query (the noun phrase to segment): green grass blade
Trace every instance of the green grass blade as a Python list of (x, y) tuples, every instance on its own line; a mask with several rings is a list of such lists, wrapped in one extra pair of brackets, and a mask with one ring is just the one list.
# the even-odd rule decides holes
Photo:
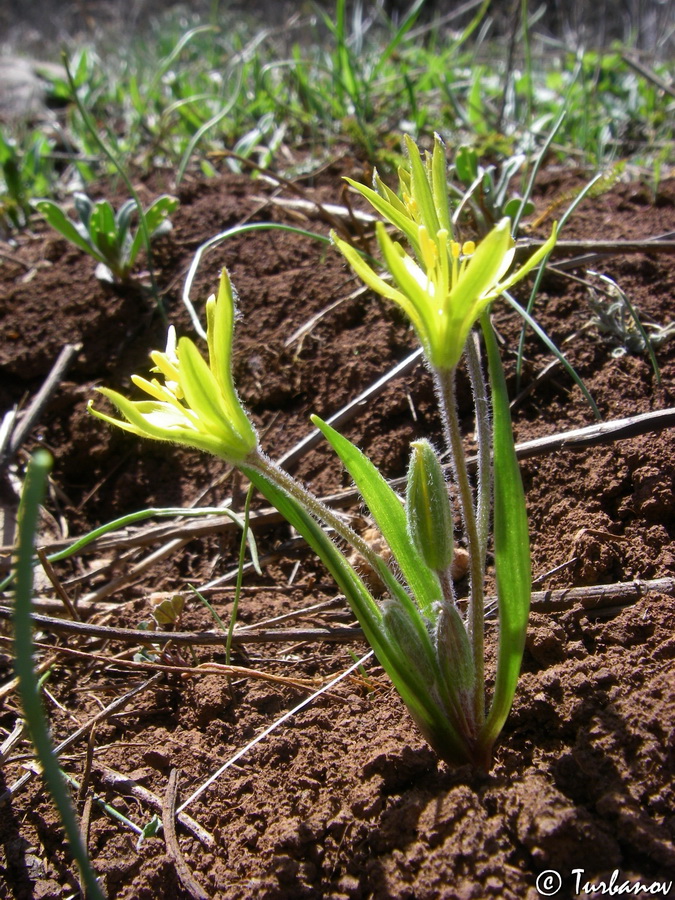
[(495, 336), (488, 316), (484, 315), (481, 321), (487, 352), (493, 411), (493, 450), (494, 496), (493, 517), (495, 565), (499, 612), (499, 647), (494, 691), (488, 715), (479, 737), (480, 755), (488, 762), (492, 747), (505, 722), (511, 707), (521, 666), (528, 620), (531, 591), (531, 568), (528, 527), (525, 497), (514, 445), (507, 389)]
[(197, 145), (208, 131), (214, 127), (230, 113), (234, 105), (238, 100), (241, 88), (241, 73), (240, 71), (237, 85), (228, 103), (212, 117), (201, 125), (191, 139), (179, 163), (175, 178), (175, 188), (177, 189), (181, 182), (193, 153)]
[(409, 538), (405, 510), (398, 496), (377, 469), (359, 449), (319, 417), (312, 415), (312, 421), (321, 431), (355, 482), (384, 538), (388, 543), (406, 581), (425, 616), (432, 618), (432, 604), (442, 599), (442, 591), (437, 577), (426, 565)]
[[(534, 304), (548, 259), (548, 257), (543, 260), (535, 278), (526, 311), (527, 315), (522, 317), (526, 320), (522, 327), (519, 340), (516, 370), (519, 383), (520, 378), (526, 330), (526, 324), (533, 325), (531, 316)], [(570, 205), (559, 221), (557, 231), (559, 236), (570, 217), (582, 201), (604, 177), (603, 173), (599, 173), (586, 185)], [(597, 408), (586, 390), (582, 389), (597, 418), (601, 418)], [(563, 361), (560, 353), (556, 349), (555, 354), (566, 367), (570, 365)], [(578, 376), (574, 373), (573, 378), (579, 383)], [(518, 309), (523, 310), (519, 305)]]
[[(198, 517), (209, 515), (226, 515), (241, 528), (243, 528), (243, 519), (231, 509), (222, 507), (201, 507), (189, 508), (150, 508), (123, 516), (102, 525), (84, 535), (62, 550), (51, 553), (47, 558), (50, 562), (58, 562), (69, 558), (77, 554), (87, 546), (107, 534), (152, 517), (177, 517), (181, 516)], [(250, 528), (248, 534), (249, 548), (255, 570), (260, 574), (259, 560), (255, 538)], [(15, 577), (11, 574), (0, 583), (0, 591), (6, 590)]]
[(226, 643), (225, 664), (230, 665), (232, 642), (234, 631), (236, 625), (242, 586), (246, 544), (246, 536), (249, 529), (250, 509), (251, 501), (255, 486), (251, 483), (247, 492), (245, 503), (244, 518), (244, 528), (242, 533), (238, 563), (237, 577), (230, 621), (227, 633)]
[(598, 421), (602, 419), (600, 412), (593, 398), (585, 384), (574, 368), (528, 311), (522, 307), (514, 297), (505, 291), (504, 296), (509, 303), (525, 321), (545, 345), (563, 366), (582, 392)]
[(416, 0), (407, 12), (392, 38), (384, 48), (375, 64), (373, 74), (376, 75), (396, 50), (404, 39), (407, 33), (415, 23), (425, 3), (425, 0)]
[(215, 235), (199, 246), (193, 257), (185, 282), (182, 294), (183, 302), (189, 313), (193, 326), (201, 338), (206, 339), (206, 334), (193, 305), (189, 298), (189, 293), (203, 254), (226, 239), (259, 230), (277, 230), (289, 232), (314, 239), (326, 244), (330, 245), (331, 241), (329, 237), (293, 226), (270, 222), (257, 222), (239, 226), (235, 226)]
[(78, 865), (90, 900), (103, 900), (104, 896), (93, 869), (79, 829), (77, 820), (49, 734), (33, 664), (33, 643), (31, 617), (33, 582), (33, 545), (38, 523), (40, 506), (51, 465), (51, 457), (44, 451), (38, 451), (29, 464), (19, 512), (17, 565), (16, 570), (16, 596), (14, 620), (15, 636), (15, 666), (19, 684), (18, 689), (33, 744), (42, 769), (45, 782), (57, 807), (72, 853)]

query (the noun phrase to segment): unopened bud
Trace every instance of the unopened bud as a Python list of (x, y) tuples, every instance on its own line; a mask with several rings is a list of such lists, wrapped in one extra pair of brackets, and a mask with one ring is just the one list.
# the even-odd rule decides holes
[(406, 502), (407, 525), (412, 543), (426, 564), (435, 572), (445, 572), (453, 563), (453, 515), (444, 475), (436, 453), (427, 440), (413, 442), (407, 483)]
[(475, 689), (475, 672), (470, 642), (464, 623), (458, 610), (452, 603), (445, 602), (439, 605), (435, 633), (436, 651), (441, 674), (450, 693), (458, 698), (462, 706), (467, 707)]
[(434, 683), (433, 663), (430, 656), (434, 651), (430, 640), (425, 641), (406, 611), (398, 601), (392, 600), (383, 604), (383, 623), (385, 632), (390, 644), (390, 648), (401, 660), (409, 671), (421, 678), (428, 688)]

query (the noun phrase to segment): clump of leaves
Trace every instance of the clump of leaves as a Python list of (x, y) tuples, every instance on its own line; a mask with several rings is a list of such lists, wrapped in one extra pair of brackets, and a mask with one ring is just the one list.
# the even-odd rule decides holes
[(168, 232), (173, 227), (169, 218), (179, 204), (178, 198), (168, 195), (159, 196), (147, 209), (141, 211), (141, 219), (136, 226), (132, 226), (132, 220), (139, 207), (134, 199), (127, 200), (116, 213), (108, 200), (93, 202), (85, 193), (75, 192), (74, 205), (79, 218), (78, 222), (73, 221), (59, 204), (47, 199), (35, 200), (33, 204), (49, 224), (66, 239), (94, 258), (98, 263), (95, 274), (101, 280), (123, 284), (130, 281), (133, 268), (146, 239), (150, 241)]
[(526, 161), (525, 154), (516, 154), (505, 159), (498, 168), (493, 165), (483, 165), (475, 148), (471, 146), (463, 146), (458, 149), (454, 163), (455, 174), (461, 185), (462, 200), (460, 210), (466, 205), (473, 215), (478, 231), (484, 235), (503, 217), (514, 219), (529, 215), (534, 211), (534, 205), (529, 199), (525, 200), (516, 192), (511, 190), (511, 182)]

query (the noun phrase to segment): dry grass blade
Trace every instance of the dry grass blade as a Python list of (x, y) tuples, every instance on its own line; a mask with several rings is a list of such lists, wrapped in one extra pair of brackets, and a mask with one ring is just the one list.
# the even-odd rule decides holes
[(96, 604), (123, 587), (128, 585), (143, 574), (154, 565), (175, 553), (188, 543), (189, 538), (178, 537), (171, 540), (128, 569), (125, 573), (97, 590), (86, 595), (83, 600), (92, 604)]
[(659, 77), (653, 70), (649, 68), (637, 59), (627, 53), (622, 53), (621, 57), (624, 62), (664, 92), (675, 98), (675, 88)]
[[(580, 449), (599, 444), (608, 443), (666, 429), (675, 426), (675, 407), (609, 421), (516, 444), (516, 452), (519, 459), (529, 458), (566, 449)], [(81, 552), (88, 552), (146, 545), (158, 540), (180, 539), (186, 542), (195, 538), (230, 530), (236, 527), (228, 520), (224, 521), (216, 517), (205, 517), (178, 526), (168, 525), (150, 526), (135, 533), (122, 536), (106, 537), (92, 543)], [(283, 520), (281, 515), (275, 510), (269, 508), (251, 512), (250, 528), (265, 527)], [(345, 507), (360, 499), (355, 489), (348, 489), (321, 498), (328, 506)], [(313, 432), (292, 450), (287, 456), (299, 454), (311, 446), (319, 439)], [(92, 603), (113, 592), (106, 584), (100, 592), (88, 595), (85, 602)], [(46, 546), (48, 551), (61, 549), (71, 543), (59, 541)], [(157, 560), (153, 555), (138, 565), (150, 567)], [(392, 487), (399, 488), (405, 484), (405, 478), (391, 480)], [(409, 357), (399, 365), (412, 364), (417, 361)], [(468, 458), (469, 466), (475, 466), (475, 458)], [(161, 547), (160, 553), (169, 555), (169, 550)], [(0, 552), (11, 552), (11, 548), (0, 548)]]
[[(284, 187), (301, 199), (309, 203), (310, 208), (316, 211), (319, 217), (341, 234), (348, 237), (348, 233), (340, 215), (335, 215), (329, 205), (324, 204), (308, 195), (306, 189), (294, 181), (286, 178), (258, 163), (231, 150), (225, 150), (213, 151), (208, 155), (214, 158), (220, 157), (233, 159), (248, 169), (260, 172), (267, 180), (280, 187)], [(269, 198), (265, 198), (265, 204), (269, 202)]]
[(43, 548), (37, 548), (36, 552), (44, 571), (65, 608), (72, 619), (76, 621), (81, 621), (81, 617), (57, 575)]
[(61, 351), (47, 378), (18, 423), (14, 428), (3, 456), (0, 460), (0, 467), (13, 457), (39, 419), (47, 403), (58, 387), (70, 364), (81, 348), (82, 344), (66, 344)]
[[(275, 675), (252, 668), (214, 663), (205, 663), (197, 666), (179, 665), (169, 665), (160, 663), (139, 661), (118, 657), (109, 657), (66, 647), (56, 647), (36, 641), (35, 648), (41, 650), (52, 650), (57, 654), (68, 657), (81, 659), (107, 667), (122, 668), (147, 672), (182, 675), (218, 675), (228, 678), (237, 677), (265, 681), (301, 690), (313, 689), (317, 682), (313, 679), (300, 679)], [(148, 643), (149, 632), (139, 632), (143, 635), (144, 643)], [(222, 645), (224, 641), (222, 636), (214, 635), (220, 638), (218, 642)], [(10, 640), (0, 635), (0, 641), (4, 642)], [(171, 643), (172, 633), (166, 633)]]
[[(635, 241), (620, 240), (612, 241), (559, 241), (552, 252), (552, 256), (559, 256), (570, 253), (581, 254), (550, 264), (549, 268), (553, 272), (564, 272), (569, 270), (588, 266), (608, 257), (635, 254), (665, 253), (669, 255), (675, 253), (674, 232), (669, 232), (647, 239)], [(529, 251), (542, 245), (542, 241), (528, 241), (517, 245), (517, 253)]]
[(301, 710), (308, 706), (317, 698), (330, 690), (340, 682), (362, 667), (364, 663), (374, 655), (372, 650), (370, 651), (352, 665), (279, 718), (272, 725), (265, 729), (236, 753), (213, 774), (183, 802), (177, 811), (181, 812), (202, 795), (224, 772), (241, 758), (253, 747)]

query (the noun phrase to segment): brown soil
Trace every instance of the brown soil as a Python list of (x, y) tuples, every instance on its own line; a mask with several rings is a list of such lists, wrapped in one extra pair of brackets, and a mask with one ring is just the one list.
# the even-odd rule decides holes
[[(630, 605), (591, 612), (578, 604), (561, 612), (535, 611), (519, 690), (489, 775), (446, 767), (426, 745), (375, 662), (293, 716), (228, 769), (186, 811), (216, 838), (209, 848), (179, 827), (179, 844), (187, 866), (210, 898), (536, 898), (539, 873), (554, 869), (563, 879), (558, 897), (580, 896), (572, 870), (582, 870), (581, 884), (611, 877), (661, 885), (675, 875), (672, 713), (675, 603), (668, 593), (650, 593)], [(146, 370), (148, 349), (164, 345), (165, 328), (149, 296), (133, 289), (118, 293), (94, 280), (92, 261), (40, 228), (1, 250), (2, 340), (0, 348), (0, 409), (34, 396), (66, 340), (83, 347), (18, 458), (20, 475), (30, 449), (45, 445), (56, 457), (44, 544), (144, 507), (218, 503), (233, 490), (218, 461), (114, 432), (87, 414), (86, 404), (97, 384), (128, 388), (130, 373)], [(336, 253), (315, 242), (280, 232), (256, 232), (224, 243), (203, 261), (192, 295), (202, 301), (214, 289), (220, 264), (227, 264), (241, 297), (234, 366), (237, 384), (272, 456), (279, 457), (309, 431), (308, 413), (332, 414), (412, 350), (415, 339), (397, 310), (368, 296), (349, 297), (356, 285)], [(534, 574), (540, 589), (674, 577), (674, 434), (664, 431), (580, 451), (564, 449), (522, 464), (531, 518)], [(171, 768), (178, 768), (180, 797), (185, 798), (237, 751), (311, 691), (239, 677), (230, 688), (222, 675), (171, 675), (95, 729), (89, 786), (142, 826), (154, 814), (148, 805), (104, 786), (105, 767), (112, 767), (163, 798)], [(587, 288), (560, 275), (548, 277), (537, 303), (537, 318), (581, 373), (606, 420), (673, 406), (675, 343), (660, 346), (661, 387), (644, 355), (612, 356), (613, 346), (591, 326), (581, 330), (591, 320)], [(178, 297), (197, 244), (248, 217), (297, 223), (297, 218), (261, 205), (270, 190), (263, 182), (226, 176), (183, 186), (173, 232), (156, 250), (157, 281), (172, 321), (187, 334), (191, 325)], [(73, 868), (51, 802), (35, 777), (4, 805), (0, 819), (0, 897), (35, 898), (71, 897)], [(161, 835), (143, 841), (94, 806), (89, 823), (88, 849), (112, 899), (188, 897)], [(344, 430), (392, 477), (404, 474), (410, 440), (440, 431), (428, 378), (421, 365), (358, 413)], [(202, 584), (233, 569), (237, 542), (232, 532), (214, 533), (188, 542), (104, 599), (115, 605), (92, 621), (134, 629), (150, 619), (151, 596)], [(285, 525), (258, 532), (260, 551), (269, 557), (262, 576), (246, 575), (240, 620), (249, 625), (332, 599), (337, 593), (322, 567), (290, 539)], [(47, 685), (54, 738), (60, 741), (149, 673), (62, 656)], [(622, 184), (580, 209), (564, 238), (643, 238), (672, 230), (675, 182), (669, 181), (654, 200), (640, 183)], [(306, 641), (240, 646), (236, 663), (318, 685), (349, 666), (365, 645)], [(536, 384), (513, 411), (518, 441), (592, 424), (592, 415), (580, 392), (559, 368)], [(667, 325), (675, 264), (672, 256), (637, 254), (594, 264), (620, 284), (645, 320)], [(166, 542), (160, 541), (117, 558), (109, 549), (57, 567), (72, 598), (99, 589)], [(321, 495), (349, 485), (328, 451), (319, 445), (297, 463), (293, 471)], [(288, 620), (286, 626), (346, 624), (351, 618), (339, 601), (333, 607)], [(179, 628), (206, 631), (213, 623), (197, 599), (188, 599)], [(548, 171), (540, 189), (541, 209), (570, 185), (569, 173)], [(529, 337), (524, 387), (551, 359), (535, 338)], [(70, 636), (67, 646), (108, 658), (127, 646)], [(5, 784), (14, 784), (29, 759), (26, 743), (14, 746), (4, 767)], [(86, 740), (68, 748), (63, 765), (79, 782), (86, 767)], [(505, 304), (494, 315), (507, 347), (514, 347), (519, 325)], [(328, 170), (310, 190), (333, 203), (339, 195), (339, 172)], [(0, 744), (19, 715), (15, 694), (7, 693), (0, 708)], [(226, 621), (233, 596), (231, 582), (209, 596)], [(315, 314), (346, 297), (287, 347), (286, 340)], [(196, 648), (197, 661), (224, 661), (223, 648)], [(5, 641), (0, 663), (7, 681), (11, 678), (10, 646)], [(506, 352), (510, 383), (515, 388), (513, 353)], [(64, 645), (65, 639), (38, 633), (46, 643)], [(187, 649), (169, 660), (194, 662)], [(473, 430), (467, 397), (465, 431)]]

